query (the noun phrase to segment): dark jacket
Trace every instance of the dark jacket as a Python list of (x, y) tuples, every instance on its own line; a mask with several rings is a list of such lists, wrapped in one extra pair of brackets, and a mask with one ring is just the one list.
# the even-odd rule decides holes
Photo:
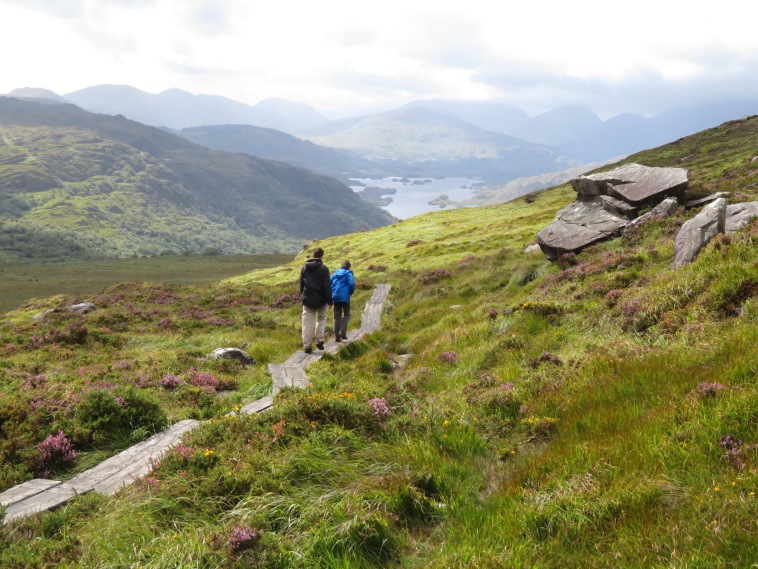
[(308, 259), (301, 270), (300, 283), (301, 300), (303, 305), (313, 308), (318, 308), (326, 304), (333, 304), (329, 268), (323, 264), (322, 259)]
[(333, 300), (336, 302), (348, 302), (355, 289), (355, 283), (354, 276), (351, 270), (342, 268), (338, 268), (331, 277), (331, 287)]

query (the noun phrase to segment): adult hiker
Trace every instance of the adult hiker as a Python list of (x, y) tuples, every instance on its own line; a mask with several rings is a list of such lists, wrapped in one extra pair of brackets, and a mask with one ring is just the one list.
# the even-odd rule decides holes
[(315, 327), (316, 348), (320, 350), (324, 350), (324, 335), (327, 311), (327, 306), (332, 306), (333, 302), (329, 269), (322, 261), (324, 252), (322, 248), (318, 247), (313, 250), (311, 259), (307, 260), (301, 270), (300, 281), (300, 291), (303, 308), (302, 315), (302, 340), (305, 353), (311, 353)]
[(355, 282), (353, 273), (350, 268), (351, 264), (349, 260), (345, 260), (331, 277), (332, 296), (334, 303), (334, 327), (335, 341), (340, 343), (342, 339), (347, 339), (347, 327), (350, 316), (350, 298), (355, 289)]

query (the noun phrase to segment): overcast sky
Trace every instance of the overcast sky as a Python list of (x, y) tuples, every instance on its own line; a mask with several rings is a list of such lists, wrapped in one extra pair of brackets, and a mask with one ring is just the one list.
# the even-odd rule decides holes
[(0, 54), (0, 94), (22, 87), (45, 87), (61, 95), (100, 84), (127, 84), (152, 94), (175, 87), (197, 94), (220, 95), (252, 105), (266, 98), (277, 97), (310, 105), (333, 118), (391, 109), (413, 100), (426, 98), (487, 100), (518, 105), (531, 114), (568, 104), (585, 104), (605, 118), (625, 111), (651, 115), (682, 105), (741, 98), (758, 98), (758, 3), (753, 0), (686, 1), (678, 0), (637, 0), (633, 2), (579, 0), (0, 0)]

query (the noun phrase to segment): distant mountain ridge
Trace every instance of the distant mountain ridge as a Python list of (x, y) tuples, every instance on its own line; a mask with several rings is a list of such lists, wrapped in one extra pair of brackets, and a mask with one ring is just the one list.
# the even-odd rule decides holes
[[(249, 130), (242, 139), (233, 127), (229, 133), (239, 144), (233, 147), (223, 141), (222, 129), (204, 133), (205, 139), (196, 141), (210, 147), (255, 154), (342, 177), (342, 173), (358, 171), (362, 177), (389, 175), (434, 177), (473, 176), (487, 178), (494, 183), (504, 183), (523, 176), (534, 176), (627, 155), (748, 115), (758, 113), (758, 100), (743, 99), (677, 109), (649, 118), (629, 113), (602, 120), (589, 108), (577, 105), (560, 107), (532, 117), (519, 107), (490, 101), (448, 100), (434, 99), (413, 101), (393, 111), (332, 121), (309, 106), (278, 99), (268, 99), (251, 106), (218, 96), (193, 94), (177, 89), (170, 89), (155, 95), (124, 85), (99, 85), (71, 93), (62, 98), (44, 89), (18, 89), (11, 93), (23, 97), (41, 96), (45, 101), (67, 100), (91, 111), (115, 115), (120, 114), (143, 123), (175, 130), (212, 126), (241, 125), (273, 129), (309, 140), (329, 148), (323, 152), (324, 163), (314, 162), (313, 149), (290, 139), (291, 145), (283, 146), (281, 139), (271, 148), (264, 147), (270, 133), (258, 132), (260, 140), (256, 141)], [(519, 139), (520, 150), (494, 135), (503, 135)], [(418, 121), (424, 109), (434, 112), (434, 120)], [(335, 147), (344, 151), (336, 163), (328, 156)]]
[[(212, 95), (196, 95), (180, 89), (169, 89), (157, 94), (148, 93), (127, 85), (97, 85), (66, 94), (61, 99), (76, 104), (87, 111), (115, 115), (121, 114), (133, 120), (154, 126), (161, 126), (176, 129), (213, 124), (251, 124), (292, 133), (329, 121), (308, 105), (292, 103), (279, 99), (263, 100), (254, 107), (222, 96)], [(13, 91), (8, 95), (17, 96), (33, 90), (22, 89)]]
[(394, 221), (385, 211), (364, 202), (345, 185), (336, 179), (285, 164), (244, 155), (210, 150), (170, 133), (121, 117), (91, 113), (69, 104), (46, 105), (0, 96), (0, 240), (12, 254), (35, 256), (22, 242), (64, 242), (76, 245), (70, 253), (114, 257), (168, 253), (198, 253), (210, 248), (225, 253), (282, 252), (297, 251), (306, 240), (379, 227)]
[(177, 134), (193, 142), (207, 147), (230, 152), (241, 152), (262, 158), (281, 161), (289, 164), (332, 176), (346, 182), (349, 177), (361, 177), (373, 175), (383, 175), (383, 170), (377, 168), (370, 162), (347, 150), (324, 147), (277, 130), (249, 125), (208, 125), (181, 129)]
[(457, 176), (480, 177), (490, 180), (507, 181), (518, 177), (564, 169), (577, 163), (547, 146), (522, 140), (515, 137), (486, 130), (458, 118), (423, 107), (409, 107), (392, 111), (331, 122), (304, 133), (309, 140), (325, 146), (350, 150), (398, 175), (425, 177), (453, 177)]

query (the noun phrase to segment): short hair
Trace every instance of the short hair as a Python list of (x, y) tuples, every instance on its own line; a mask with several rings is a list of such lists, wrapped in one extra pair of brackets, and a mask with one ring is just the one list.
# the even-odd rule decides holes
[(351, 265), (350, 261), (348, 260), (342, 261), (341, 268), (346, 269), (350, 269)]
[(324, 250), (320, 247), (317, 247), (313, 250), (312, 254), (314, 258), (322, 258), (324, 254)]

